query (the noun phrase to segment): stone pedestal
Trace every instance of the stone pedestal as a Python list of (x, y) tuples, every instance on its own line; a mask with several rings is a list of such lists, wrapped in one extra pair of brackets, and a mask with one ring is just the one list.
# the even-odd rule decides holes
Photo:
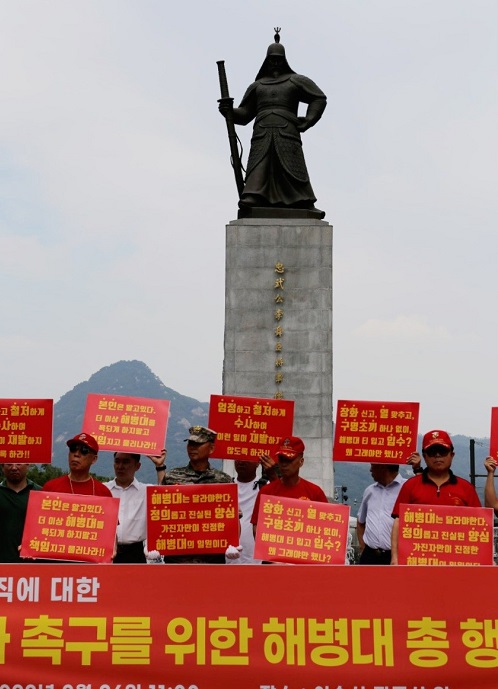
[[(294, 433), (303, 438), (306, 448), (302, 476), (320, 485), (328, 496), (333, 496), (332, 437), (333, 423), (332, 400), (332, 227), (325, 221), (313, 219), (245, 218), (231, 222), (226, 228), (226, 279), (223, 393), (244, 396), (270, 398), (280, 395), (295, 402)], [(224, 469), (233, 473), (233, 463), (226, 460)]]

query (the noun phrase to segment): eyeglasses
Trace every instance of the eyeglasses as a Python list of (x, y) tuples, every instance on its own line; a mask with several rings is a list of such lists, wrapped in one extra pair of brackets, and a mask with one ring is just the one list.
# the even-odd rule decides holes
[(69, 444), (69, 450), (72, 454), (78, 451), (83, 456), (85, 456), (93, 452), (90, 448), (84, 445), (75, 444), (71, 444), (70, 446)]
[(435, 445), (426, 449), (424, 452), (428, 457), (432, 458), (437, 455), (442, 456), (447, 456), (451, 451), (450, 449), (444, 446), (439, 445)]

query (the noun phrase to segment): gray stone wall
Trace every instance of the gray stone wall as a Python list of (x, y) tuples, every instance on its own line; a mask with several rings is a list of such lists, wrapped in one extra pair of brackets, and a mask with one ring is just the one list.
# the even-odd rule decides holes
[[(332, 445), (333, 414), (332, 407), (332, 227), (324, 220), (258, 219), (233, 220), (226, 228), (226, 270), (223, 393), (243, 396), (271, 398), (278, 394), (295, 402), (294, 433), (303, 438), (306, 448), (302, 476), (322, 486), (328, 496), (333, 496)], [(225, 460), (225, 469), (232, 474), (233, 463)]]

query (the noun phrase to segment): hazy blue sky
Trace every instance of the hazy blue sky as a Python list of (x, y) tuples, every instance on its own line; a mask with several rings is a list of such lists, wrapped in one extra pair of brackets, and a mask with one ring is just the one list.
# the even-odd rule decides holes
[[(435, 427), (480, 437), (489, 434), (490, 406), (498, 406), (497, 209), (498, 13), (496, 0), (322, 0), (306, 3), (287, 0), (169, 2), (165, 0), (5, 1), (0, 2), (1, 105), (0, 110), (0, 374), (2, 397), (59, 397), (100, 368), (122, 359), (142, 359), (168, 386), (204, 401), (221, 390), (224, 316), (225, 224), (236, 217), (236, 191), (230, 166), (225, 124), (217, 110), (218, 87), (216, 60), (225, 59), (230, 89), (237, 102), (257, 73), (278, 24), (291, 68), (314, 79), (328, 95), (329, 105), (321, 121), (302, 137), (318, 204), (334, 228), (334, 398), (420, 401), (422, 430)], [(247, 156), (251, 126), (239, 129)]]

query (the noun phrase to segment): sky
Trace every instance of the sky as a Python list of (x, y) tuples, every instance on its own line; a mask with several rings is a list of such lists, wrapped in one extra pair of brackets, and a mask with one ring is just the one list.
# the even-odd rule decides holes
[[(165, 0), (0, 0), (0, 288), (0, 375), (2, 398), (58, 398), (104, 366), (123, 360), (140, 359), (170, 388), (203, 401), (222, 391), (224, 317), (225, 227), (237, 214), (237, 193), (230, 163), (225, 123), (217, 110), (219, 89), (216, 60), (225, 60), (230, 92), (237, 104), (257, 73), (278, 25), (290, 67), (314, 80), (329, 97), (322, 121), (303, 135), (304, 151), (318, 205), (334, 228), (334, 399), (420, 402), (420, 431), (436, 428), (477, 437), (489, 436), (491, 406), (498, 406), (498, 313), (497, 302), (498, 212), (498, 5), (496, 0), (312, 0), (306, 4), (292, 0), (221, 1), (172, 3)], [(252, 125), (238, 128), (247, 161)]]

